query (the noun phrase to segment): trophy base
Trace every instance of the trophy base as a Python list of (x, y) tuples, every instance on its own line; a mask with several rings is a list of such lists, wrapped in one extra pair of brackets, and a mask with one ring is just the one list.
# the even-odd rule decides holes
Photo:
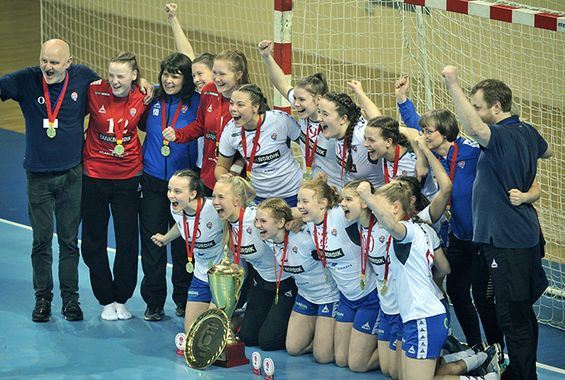
[(249, 363), (249, 359), (245, 355), (245, 346), (243, 342), (238, 342), (236, 343), (227, 345), (222, 353), (218, 358), (213, 364), (220, 367), (229, 368), (247, 364)]

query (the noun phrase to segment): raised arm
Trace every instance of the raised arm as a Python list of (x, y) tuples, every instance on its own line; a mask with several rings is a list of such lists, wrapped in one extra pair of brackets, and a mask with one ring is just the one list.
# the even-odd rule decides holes
[(397, 105), (400, 114), (403, 121), (407, 127), (421, 131), (419, 124), (420, 115), (418, 114), (412, 101), (407, 97), (407, 93), (409, 88), (409, 78), (404, 76), (397, 80), (395, 84), (395, 93)]
[(375, 117), (382, 116), (382, 112), (366, 94), (363, 89), (361, 82), (356, 80), (352, 80), (347, 82), (347, 86), (354, 92), (357, 102), (363, 111), (364, 115), (367, 119), (371, 119)]
[(166, 14), (169, 22), (172, 28), (173, 33), (176, 47), (179, 52), (184, 54), (192, 60), (196, 59), (195, 58), (195, 54), (192, 46), (181, 26), (176, 15), (177, 8), (178, 8), (176, 3), (167, 3), (164, 8)]
[(452, 98), (458, 117), (465, 132), (468, 136), (484, 147), (487, 147), (491, 136), (491, 131), (487, 124), (483, 122), (467, 98), (459, 84), (458, 75), (458, 68), (449, 65), (444, 67), (441, 73), (447, 88)]
[(262, 40), (258, 45), (259, 52), (261, 56), (267, 72), (268, 76), (272, 83), (282, 96), (286, 99), (288, 92), (292, 89), (291, 85), (287, 82), (285, 74), (275, 61), (272, 55), (274, 45), (272, 41), (268, 40)]

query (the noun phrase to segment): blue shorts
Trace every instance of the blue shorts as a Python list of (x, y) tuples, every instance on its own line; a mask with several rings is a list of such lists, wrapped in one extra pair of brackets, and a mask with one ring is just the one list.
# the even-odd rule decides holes
[[(283, 198), (288, 205), (288, 206), (292, 208), (297, 206), (297, 195), (294, 195), (289, 197)], [(256, 196), (254, 200), (254, 201), (257, 205), (268, 198), (261, 198), (263, 197)]]
[(191, 284), (188, 291), (188, 302), (211, 302), (212, 298), (209, 286), (209, 284), (195, 277), (192, 278)]
[(303, 297), (299, 294), (297, 294), (294, 305), (292, 310), (300, 314), (311, 316), (320, 316), (332, 318), (336, 318), (335, 317), (337, 310), (338, 302), (329, 303), (321, 304), (316, 304), (309, 301)]
[(449, 303), (447, 297), (442, 298), (440, 301), (443, 305), (446, 311), (447, 320), (448, 326), (448, 330), (451, 326), (451, 316)]
[(435, 316), (409, 321), (403, 324), (403, 349), (407, 357), (418, 359), (433, 359), (441, 357), (441, 349), (448, 335), (447, 315), (445, 313)]
[(396, 344), (397, 340), (402, 340), (403, 326), (400, 314), (391, 315), (383, 313), (381, 309), (379, 316), (378, 331), (378, 341), (389, 341), (389, 348), (394, 351), (396, 350)]
[(353, 328), (360, 332), (368, 334), (377, 335), (378, 326), (377, 323), (380, 307), (377, 291), (375, 290), (359, 300), (353, 301), (348, 300), (341, 292), (336, 317), (337, 322), (353, 323)]

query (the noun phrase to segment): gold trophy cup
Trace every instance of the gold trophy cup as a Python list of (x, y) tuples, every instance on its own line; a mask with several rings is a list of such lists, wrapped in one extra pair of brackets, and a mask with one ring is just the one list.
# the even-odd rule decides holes
[(237, 304), (244, 279), (244, 272), (242, 268), (232, 263), (227, 255), (228, 249), (226, 244), (224, 248), (224, 257), (221, 262), (211, 267), (208, 273), (209, 285), (212, 295), (212, 299), (217, 309), (211, 309), (199, 316), (189, 329), (187, 333), (185, 351), (185, 359), (188, 365), (193, 368), (204, 368), (212, 364), (228, 368), (249, 363), (245, 355), (244, 344), (237, 340), (230, 326), (230, 321)]

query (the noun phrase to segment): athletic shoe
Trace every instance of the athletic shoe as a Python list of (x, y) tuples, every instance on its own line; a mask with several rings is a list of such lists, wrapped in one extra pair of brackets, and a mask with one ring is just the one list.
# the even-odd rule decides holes
[(159, 307), (154, 307), (148, 306), (146, 310), (144, 315), (144, 319), (147, 321), (161, 321), (162, 317), (164, 313), (163, 309)]
[(449, 335), (444, 343), (442, 347), (444, 349), (449, 353), (453, 353), (457, 352), (464, 351), (469, 348), (469, 347), (458, 340), (455, 336), (451, 335)]
[(487, 343), (485, 342), (481, 342), (471, 347), (474, 352), (477, 353), (481, 352), (485, 352), (488, 347), (489, 347)]
[(83, 320), (83, 313), (77, 300), (70, 300), (72, 301), (68, 301), (63, 307), (62, 310), (62, 314), (66, 320), (71, 321), (79, 321)]
[(491, 373), (496, 373), (498, 378), (500, 376), (499, 357), (500, 345), (495, 343), (487, 348), (484, 352), (487, 354), (487, 359), (479, 367), (472, 371), (468, 372), (468, 375), (477, 376), (485, 376)]
[(42, 298), (36, 300), (36, 304), (32, 313), (32, 322), (45, 322), (49, 321), (51, 314), (51, 303), (49, 300)]
[(186, 304), (181, 303), (177, 303), (175, 312), (178, 317), (184, 317), (185, 315)]

